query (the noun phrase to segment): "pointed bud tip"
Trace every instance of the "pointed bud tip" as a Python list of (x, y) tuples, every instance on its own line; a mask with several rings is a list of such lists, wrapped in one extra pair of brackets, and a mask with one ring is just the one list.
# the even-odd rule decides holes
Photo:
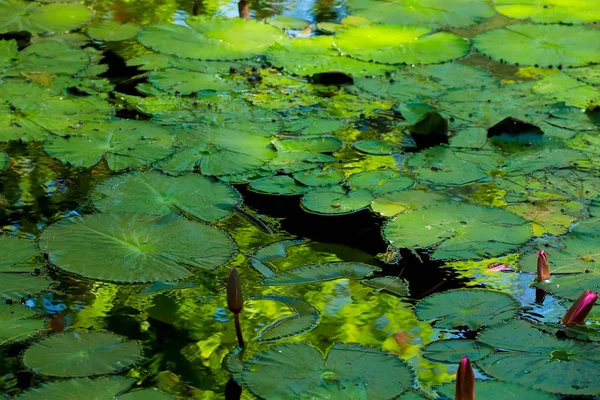
[(474, 372), (471, 365), (469, 358), (467, 356), (463, 356), (459, 364), (456, 377), (456, 393), (455, 400), (475, 400), (475, 379)]
[(598, 297), (598, 292), (594, 292), (591, 290), (587, 290), (573, 303), (569, 309), (565, 314), (561, 321), (565, 325), (570, 326), (584, 323), (587, 316), (593, 307)]

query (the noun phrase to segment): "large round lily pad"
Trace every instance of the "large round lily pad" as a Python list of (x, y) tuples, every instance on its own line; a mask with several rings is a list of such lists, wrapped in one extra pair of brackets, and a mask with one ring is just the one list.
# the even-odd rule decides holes
[(432, 257), (436, 259), (443, 259), (452, 260), (495, 257), (509, 252), (518, 248), (529, 240), (532, 236), (532, 228), (524, 218), (512, 213), (500, 209), (448, 201), (406, 212), (398, 215), (391, 221), (386, 224), (383, 232), (384, 238), (397, 248), (426, 249), (435, 245)]
[(14, 343), (25, 340), (35, 335), (46, 327), (43, 320), (33, 318), (38, 315), (28, 308), (20, 305), (7, 305), (0, 302), (0, 346)]
[[(555, 400), (558, 398), (552, 394), (520, 385), (505, 382), (489, 380), (477, 380), (475, 383), (475, 398), (478, 400), (515, 399), (540, 400)], [(454, 399), (456, 388), (456, 384), (454, 382), (441, 385), (438, 389), (441, 394), (445, 395), (444, 399)]]
[(360, 189), (347, 191), (339, 186), (334, 186), (329, 188), (318, 188), (307, 193), (303, 197), (301, 202), (302, 207), (311, 212), (327, 215), (334, 215), (349, 214), (365, 208), (369, 206), (374, 196), (368, 189)]
[(289, 400), (321, 398), (366, 398), (376, 400), (390, 399), (409, 389), (413, 380), (412, 370), (398, 357), (374, 348), (365, 347), (355, 344), (335, 344), (330, 350), (326, 360), (323, 360), (321, 353), (311, 345), (303, 343), (294, 343), (273, 347), (257, 355), (246, 363), (245, 368), (239, 376), (238, 381), (259, 397), (270, 399)]
[(215, 228), (171, 214), (160, 216), (141, 214), (115, 213), (105, 213), (80, 217), (73, 217), (53, 225), (44, 232), (42, 240), (51, 262), (64, 270), (90, 278), (122, 282), (143, 282), (168, 281), (186, 278), (194, 275), (185, 267), (193, 267), (212, 270), (229, 260), (234, 252), (234, 244), (227, 234)]
[(559, 23), (572, 24), (591, 23), (600, 21), (600, 2), (596, 0), (495, 0), (494, 5), (497, 11), (509, 17), (519, 19), (526, 19), (528, 18), (537, 23)]
[(542, 332), (526, 321), (515, 320), (504, 324), (491, 327), (478, 336), (478, 340), (498, 349), (503, 349), (476, 363), (484, 373), (496, 378), (528, 387), (554, 393), (574, 395), (594, 395), (600, 392), (600, 381), (596, 378), (600, 372), (600, 343), (559, 338)]
[(81, 378), (52, 382), (45, 384), (38, 388), (32, 389), (15, 398), (19, 400), (46, 400), (51, 399), (74, 400), (113, 400), (117, 395), (130, 387), (135, 380), (133, 378), (117, 377), (101, 377), (95, 379)]
[(44, 5), (33, 1), (9, 0), (3, 0), (0, 4), (0, 33), (4, 33), (20, 31), (29, 31), (33, 33), (53, 32), (62, 32), (79, 28), (91, 20), (93, 16), (92, 11), (87, 7), (81, 4), (67, 4), (57, 3)]
[(97, 186), (93, 196), (94, 204), (100, 211), (146, 213), (150, 214), (181, 213), (205, 221), (212, 222), (227, 217), (232, 213), (235, 206), (241, 203), (241, 196), (233, 187), (210, 178), (197, 174), (189, 174), (178, 176), (168, 176), (155, 171), (144, 173), (136, 172), (111, 178)]
[(474, 38), (473, 43), (478, 50), (495, 60), (501, 60), (513, 64), (548, 67), (553, 66), (573, 67), (600, 62), (600, 30), (582, 26), (550, 25), (518, 24), (508, 26), (504, 28), (485, 32)]
[(403, 25), (368, 25), (357, 27), (343, 31), (335, 38), (335, 44), (342, 52), (364, 61), (372, 61), (385, 64), (426, 64), (439, 63), (459, 58), (469, 53), (470, 43), (455, 35), (445, 32), (431, 33), (431, 29), (426, 27)]
[(135, 363), (141, 356), (141, 347), (134, 341), (129, 341), (122, 337), (109, 332), (96, 331), (88, 332), (74, 332), (50, 336), (34, 344), (25, 351), (23, 361), (26, 366), (38, 374), (61, 377), (80, 377), (113, 373), (121, 370)]
[(431, 295), (422, 300), (417, 304), (415, 312), (418, 318), (424, 321), (434, 320), (434, 327), (449, 329), (464, 326), (471, 330), (476, 330), (483, 327), (500, 323), (516, 316), (520, 305), (515, 298), (505, 293), (482, 289), (457, 289)]

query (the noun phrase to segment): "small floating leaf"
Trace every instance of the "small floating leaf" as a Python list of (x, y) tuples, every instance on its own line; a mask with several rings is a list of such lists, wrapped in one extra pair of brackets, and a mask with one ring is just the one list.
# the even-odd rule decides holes
[(482, 289), (456, 289), (434, 294), (425, 298), (418, 303), (415, 310), (417, 317), (424, 321), (435, 320), (434, 327), (449, 329), (465, 326), (470, 330), (477, 330), (483, 327), (500, 323), (516, 316), (520, 305), (515, 298), (505, 293)]
[(348, 186), (352, 189), (367, 189), (376, 194), (380, 194), (399, 191), (406, 189), (413, 185), (414, 181), (411, 177), (403, 175), (394, 171), (364, 171), (350, 176), (347, 180)]
[(253, 298), (258, 299), (271, 300), (281, 302), (289, 306), (296, 313), (278, 319), (265, 327), (259, 332), (256, 340), (264, 342), (267, 341), (277, 341), (289, 337), (296, 336), (311, 330), (319, 323), (321, 317), (319, 311), (310, 304), (300, 300), (282, 296), (263, 296)]
[(319, 169), (315, 169), (298, 172), (294, 173), (294, 178), (301, 183), (307, 186), (327, 186), (334, 185), (340, 183), (344, 179), (344, 175), (341, 171), (334, 169), (328, 169), (323, 170)]
[(311, 212), (327, 215), (337, 215), (353, 213), (369, 206), (374, 197), (370, 190), (362, 189), (347, 191), (338, 185), (330, 188), (318, 188), (307, 193), (302, 197), (301, 202), (302, 207)]
[[(303, 343), (293, 343), (273, 347), (257, 355), (246, 363), (246, 367), (239, 378), (239, 382), (259, 397), (270, 399), (289, 400), (320, 398), (355, 398), (354, 394), (360, 393), (362, 398), (378, 400), (390, 399), (409, 389), (413, 381), (412, 371), (400, 358), (375, 348), (370, 348), (354, 344), (335, 344), (330, 350), (326, 360), (323, 360), (321, 353), (311, 345)], [(288, 379), (291, 375), (295, 379)]]
[(494, 348), (482, 343), (471, 340), (455, 339), (443, 340), (435, 341), (429, 344), (422, 349), (423, 355), (426, 358), (435, 361), (451, 363), (459, 363), (463, 356), (467, 356), (470, 361), (476, 361), (485, 357), (494, 352)]
[(19, 0), (3, 0), (0, 4), (0, 33), (4, 33), (22, 31), (28, 31), (33, 33), (52, 32), (60, 32), (77, 29), (92, 19), (93, 15), (92, 11), (87, 7), (81, 4), (69, 3), (71, 4), (56, 3), (44, 5), (36, 2), (23, 1)]
[(124, 391), (132, 385), (135, 380), (133, 378), (117, 377), (101, 377), (94, 379), (80, 378), (47, 383), (38, 388), (32, 389), (15, 398), (19, 400), (46, 400), (51, 399), (74, 400), (112, 400), (120, 393)]
[(530, 19), (534, 22), (547, 24), (552, 23), (577, 24), (590, 23), (600, 21), (600, 3), (596, 0), (516, 0), (495, 0), (494, 5), (497, 11), (509, 17), (519, 19)]
[(284, 175), (278, 175), (270, 177), (253, 180), (249, 187), (254, 191), (261, 193), (290, 196), (302, 194), (314, 189), (312, 187), (303, 185), (291, 177)]
[[(519, 385), (506, 382), (489, 380), (477, 380), (475, 384), (475, 395), (477, 400), (515, 399), (540, 400), (558, 400), (555, 395)], [(455, 382), (442, 384), (438, 389), (441, 394), (447, 396), (443, 399), (454, 399), (455, 393)]]
[(361, 283), (367, 286), (372, 287), (381, 291), (386, 291), (394, 294), (401, 297), (409, 296), (409, 290), (408, 285), (405, 280), (395, 277), (388, 276), (384, 277), (379, 277), (360, 281)]
[(43, 320), (32, 318), (38, 316), (35, 312), (21, 305), (15, 305), (13, 306), (0, 303), (0, 346), (18, 342), (25, 340), (35, 335), (40, 331), (45, 329), (45, 324)]
[(141, 356), (141, 347), (134, 341), (127, 341), (122, 337), (109, 332), (93, 331), (88, 332), (76, 332), (53, 335), (41, 340), (27, 349), (24, 354), (23, 359), (24, 365), (38, 374), (61, 377), (78, 377), (107, 374), (119, 371), (135, 363)]
[(381, 140), (361, 140), (353, 143), (353, 147), (357, 150), (364, 153), (376, 155), (390, 155), (400, 151), (399, 146), (393, 143)]
[(362, 263), (352, 262), (330, 262), (328, 263), (307, 265), (287, 270), (266, 279), (261, 283), (264, 285), (282, 285), (301, 284), (333, 280), (343, 278), (360, 279), (370, 275), (374, 272), (381, 270), (376, 267)]
[(90, 27), (87, 31), (88, 35), (94, 39), (106, 42), (127, 40), (135, 37), (142, 27), (134, 23), (122, 23), (112, 20)]

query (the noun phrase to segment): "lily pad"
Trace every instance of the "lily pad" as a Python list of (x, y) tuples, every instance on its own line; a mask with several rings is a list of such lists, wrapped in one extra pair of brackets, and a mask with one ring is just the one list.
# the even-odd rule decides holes
[(141, 29), (141, 26), (134, 23), (122, 23), (112, 20), (90, 27), (87, 31), (87, 34), (94, 39), (105, 42), (120, 41), (134, 38)]
[(395, 277), (386, 276), (384, 277), (380, 277), (363, 280), (360, 282), (365, 285), (376, 289), (380, 291), (386, 291), (394, 294), (398, 296), (403, 297), (409, 296), (409, 291), (408, 284), (405, 280)]
[(480, 51), (495, 60), (501, 60), (513, 64), (546, 67), (555, 66), (569, 67), (582, 66), (592, 63), (600, 63), (600, 31), (584, 26), (518, 24), (482, 33), (473, 39), (474, 46)]
[(140, 282), (170, 281), (186, 278), (193, 275), (186, 267), (213, 270), (230, 259), (234, 252), (234, 244), (227, 234), (217, 229), (197, 222), (193, 222), (172, 214), (157, 216), (144, 214), (106, 213), (101, 214), (70, 218), (53, 225), (44, 232), (44, 247), (49, 255), (50, 261), (64, 270), (90, 278), (122, 282)]
[(444, 204), (449, 198), (435, 192), (416, 190), (407, 190), (405, 191), (397, 191), (386, 193), (375, 198), (371, 205), (372, 210), (386, 217), (393, 216), (408, 211), (414, 210), (439, 204)]
[(307, 186), (328, 186), (337, 184), (344, 180), (344, 175), (341, 171), (331, 168), (322, 170), (320, 169), (315, 169), (298, 172), (294, 173), (294, 178), (301, 183)]
[(254, 191), (261, 193), (277, 195), (285, 195), (290, 196), (303, 194), (314, 189), (312, 187), (303, 185), (291, 177), (284, 175), (278, 175), (276, 176), (268, 177), (255, 180), (250, 184), (250, 188)]
[(87, 7), (81, 4), (69, 4), (57, 3), (44, 5), (36, 2), (23, 1), (19, 0), (3, 0), (0, 4), (0, 33), (6, 33), (20, 31), (28, 31), (33, 33), (54, 32), (60, 32), (77, 29), (87, 23), (92, 19), (93, 15), (92, 11)]
[(266, 19), (265, 22), (278, 28), (282, 29), (301, 30), (311, 24), (308, 21), (298, 18), (282, 15), (277, 15)]
[(470, 48), (470, 44), (458, 36), (445, 32), (431, 33), (431, 29), (426, 27), (403, 25), (366, 25), (342, 31), (336, 38), (335, 44), (342, 52), (363, 61), (372, 61), (384, 64), (426, 64), (439, 63), (459, 58), (467, 54)]
[(417, 317), (423, 321), (434, 320), (434, 327), (448, 329), (464, 326), (473, 331), (483, 327), (498, 324), (513, 318), (517, 315), (520, 305), (516, 298), (501, 292), (482, 289), (457, 289), (434, 294), (425, 298), (418, 303), (415, 310)]
[(596, 0), (524, 0), (495, 0), (494, 5), (497, 11), (509, 17), (517, 19), (530, 19), (534, 22), (539, 23), (555, 23), (576, 24), (591, 23), (600, 21), (600, 3)]
[(80, 378), (47, 383), (38, 388), (32, 389), (15, 398), (19, 400), (43, 400), (59, 398), (65, 400), (113, 400), (115, 396), (129, 388), (135, 380), (133, 378), (117, 377), (101, 377), (96, 379)]
[[(478, 400), (493, 400), (501, 398), (508, 399), (547, 400), (554, 400), (558, 399), (555, 395), (523, 386), (506, 382), (487, 380), (475, 380), (475, 395)], [(456, 383), (446, 383), (437, 388), (441, 394), (445, 395), (447, 399), (454, 399), (456, 388)]]
[(273, 144), (278, 151), (302, 151), (314, 153), (332, 153), (340, 150), (343, 146), (343, 142), (339, 139), (333, 136), (304, 136), (299, 138), (289, 139), (284, 139), (272, 142)]
[(572, 300), (575, 300), (579, 298), (584, 289), (589, 290), (598, 291), (600, 287), (600, 271), (596, 272), (594, 267), (593, 272), (580, 274), (575, 274), (559, 276), (552, 276), (550, 280), (536, 283), (536, 286), (556, 296)]
[[(409, 389), (413, 381), (412, 370), (398, 357), (374, 348), (365, 347), (355, 344), (335, 344), (328, 353), (327, 359), (323, 360), (321, 353), (311, 345), (303, 343), (294, 343), (273, 347), (257, 355), (246, 363), (245, 368), (239, 377), (238, 381), (259, 397), (284, 400), (289, 399), (334, 398), (355, 398), (358, 393), (363, 398), (378, 400), (390, 399)], [(296, 379), (287, 379), (292, 375)]]
[(459, 363), (463, 356), (467, 356), (471, 362), (484, 358), (494, 352), (494, 348), (482, 343), (471, 340), (461, 339), (453, 339), (449, 340), (441, 340), (435, 341), (429, 344), (422, 349), (423, 357), (434, 361), (450, 363)]
[(9, 66), (10, 66), (13, 60), (18, 54), (18, 46), (16, 40), (0, 40), (0, 74)]
[(38, 316), (35, 312), (21, 305), (16, 305), (12, 306), (4, 304), (0, 304), (0, 346), (14, 343), (26, 340), (34, 336), (39, 332), (45, 329), (45, 324), (43, 320), (32, 318)]
[(208, 222), (213, 222), (231, 215), (234, 207), (242, 202), (240, 194), (232, 187), (208, 177), (196, 174), (189, 174), (178, 176), (167, 176), (155, 171), (144, 173), (135, 172), (111, 178), (96, 187), (93, 196), (94, 204), (100, 211), (123, 212), (132, 212), (154, 214), (179, 213)]
[(351, 175), (347, 180), (347, 185), (352, 189), (367, 189), (376, 195), (403, 190), (408, 188), (414, 184), (414, 180), (410, 177), (394, 171), (366, 171)]
[[(595, 270), (600, 262), (598, 247), (598, 238), (594, 236), (571, 236), (561, 240), (552, 247), (544, 248), (550, 261), (551, 273), (577, 273)], [(523, 271), (532, 273), (537, 271), (537, 250), (525, 253), (519, 260), (519, 268)]]
[(354, 213), (369, 206), (374, 196), (368, 189), (362, 189), (347, 191), (338, 185), (330, 188), (318, 188), (307, 193), (302, 197), (301, 202), (302, 207), (307, 210), (318, 214), (331, 215), (337, 215)]
[(509, 382), (553, 393), (572, 395), (594, 395), (600, 391), (600, 383), (596, 378), (600, 372), (600, 343), (558, 338), (542, 332), (526, 321), (513, 321), (489, 328), (478, 336), (478, 340), (498, 349), (503, 349), (477, 362), (482, 371), (488, 375)]
[(353, 143), (353, 147), (357, 150), (364, 153), (368, 154), (379, 155), (390, 155), (399, 152), (400, 150), (399, 146), (393, 143), (385, 141), (379, 140), (364, 140)]
[[(266, 48), (284, 35), (282, 31), (270, 25), (259, 22), (236, 18), (228, 19), (213, 19), (197, 18), (186, 21), (188, 26), (160, 24), (146, 27), (139, 33), (138, 40), (145, 46), (162, 53), (175, 55), (180, 57), (210, 60), (231, 60), (249, 58), (261, 54)], [(241, 36), (245, 40), (240, 40)]]
[(124, 400), (176, 400), (176, 398), (170, 394), (156, 389), (145, 389), (127, 393), (123, 395), (118, 396), (117, 399)]
[(61, 74), (68, 75), (73, 75), (85, 69), (91, 61), (90, 56), (83, 50), (71, 46), (61, 42), (50, 41), (31, 44), (18, 53), (13, 66), (4, 73), (8, 76), (16, 76), (28, 72), (43, 72), (55, 75)]
[(304, 240), (284, 240), (264, 246), (255, 252), (255, 253), (251, 258), (251, 263), (253, 267), (267, 278), (271, 278), (274, 274), (272, 270), (268, 267), (266, 263), (278, 259), (287, 257), (287, 248), (304, 243)]
[(431, 256), (435, 259), (454, 260), (480, 258), (490, 258), (505, 254), (518, 248), (527, 242), (532, 236), (532, 229), (525, 219), (512, 213), (499, 209), (449, 201), (413, 210), (398, 215), (384, 226), (383, 237), (397, 248), (422, 249), (434, 248)]
[(8, 300), (6, 299), (18, 300), (41, 292), (49, 288), (52, 282), (44, 277), (29, 273), (0, 273), (0, 300)]
[(61, 377), (78, 377), (107, 374), (119, 371), (135, 363), (141, 356), (141, 349), (137, 342), (124, 340), (125, 338), (109, 332), (94, 331), (92, 332), (75, 332), (50, 336), (29, 347), (23, 355), (23, 361), (26, 366), (38, 374)]
[(184, 71), (176, 69), (166, 69), (168, 70), (151, 72), (148, 79), (150, 83), (159, 90), (171, 93), (185, 95), (191, 94), (200, 91), (205, 91), (225, 92), (234, 89), (232, 82), (226, 81), (220, 77), (212, 74), (190, 71)]
[(290, 337), (296, 336), (309, 331), (315, 327), (319, 323), (321, 316), (318, 310), (310, 304), (300, 300), (282, 296), (261, 296), (254, 299), (261, 299), (278, 301), (288, 305), (294, 312), (294, 314), (280, 318), (266, 326), (258, 333), (257, 340), (262, 342), (271, 341), (275, 341)]
[(344, 278), (357, 279), (361, 279), (381, 270), (377, 267), (362, 263), (352, 262), (330, 262), (328, 263), (307, 265), (291, 269), (286, 270), (266, 279), (261, 283), (264, 285), (285, 285), (302, 284), (332, 280)]
[(25, 271), (30, 272), (34, 272), (30, 269), (23, 270), (24, 266), (19, 266), (19, 270), (12, 267), (25, 262), (37, 256), (40, 256), (40, 251), (36, 244), (27, 240), (0, 234), (0, 272), (21, 272)]

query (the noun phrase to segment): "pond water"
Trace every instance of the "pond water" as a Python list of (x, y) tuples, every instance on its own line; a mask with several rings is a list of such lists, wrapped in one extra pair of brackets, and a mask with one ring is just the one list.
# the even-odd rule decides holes
[[(596, 398), (600, 391), (600, 314), (593, 304), (600, 282), (597, 266), (600, 223), (600, 1), (465, 0), (151, 1), (102, 0), (83, 2), (0, 0), (0, 394), (9, 399), (401, 399), (454, 398), (458, 362), (467, 355), (475, 369), (477, 399)], [(239, 318), (245, 346), (241, 349), (227, 286), (231, 268), (236, 267), (244, 303)], [(539, 277), (540, 249), (547, 255), (551, 275)], [(577, 299), (588, 305), (562, 319)]]

